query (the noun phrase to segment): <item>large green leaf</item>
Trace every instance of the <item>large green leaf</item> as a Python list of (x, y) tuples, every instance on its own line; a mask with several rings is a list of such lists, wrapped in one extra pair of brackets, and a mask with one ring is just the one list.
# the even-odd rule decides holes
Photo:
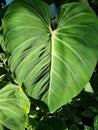
[(66, 103), (67, 103), (75, 96), (79, 93), (88, 82), (92, 74), (97, 61), (98, 37), (98, 22), (97, 17), (90, 7), (81, 3), (74, 3), (63, 5), (60, 9), (58, 13), (57, 21), (56, 25), (52, 25), (56, 28), (53, 29), (51, 26), (51, 21), (50, 10), (47, 4), (43, 3), (38, 0), (17, 0), (12, 3), (9, 7), (5, 16), (4, 21), (4, 32), (5, 46), (7, 50), (11, 55), (9, 61), (9, 63), (11, 70), (15, 75), (17, 83), (21, 85), (24, 84), (27, 94), (32, 97), (36, 99), (40, 100), (44, 102), (48, 105), (50, 111), (54, 111)]
[(3, 126), (4, 126), (12, 130), (24, 130), (27, 120), (27, 113), (29, 112), (29, 108), (30, 106), (29, 101), (25, 94), (23, 92), (21, 88), (22, 87), (15, 86), (17, 85), (9, 84), (8, 85), (1, 89), (0, 92), (0, 130), (3, 130)]

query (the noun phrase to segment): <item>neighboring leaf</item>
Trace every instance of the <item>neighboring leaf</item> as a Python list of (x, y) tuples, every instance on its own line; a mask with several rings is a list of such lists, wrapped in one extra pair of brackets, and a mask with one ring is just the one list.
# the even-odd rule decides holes
[(6, 76), (6, 74), (2, 74), (4, 75), (0, 75), (0, 81), (2, 81)]
[(89, 126), (84, 125), (84, 130), (92, 130), (94, 129)]
[(5, 66), (6, 60), (7, 62), (7, 57), (4, 53), (0, 53), (0, 62), (2, 62)]
[(7, 11), (4, 20), (4, 27), (3, 25), (4, 33), (4, 45), (9, 53), (11, 54), (9, 61), (9, 65), (12, 72), (15, 73), (17, 83), (21, 85), (24, 84), (27, 94), (35, 99), (40, 100), (47, 104), (51, 113), (63, 105), (67, 103), (80, 92), (89, 81), (90, 79), (96, 64), (98, 56), (98, 52), (97, 47), (98, 49), (98, 19), (97, 17), (90, 7), (81, 3), (77, 3), (66, 4), (62, 6), (59, 11), (57, 19), (56, 18), (57, 23), (55, 23), (55, 28), (51, 28), (51, 21), (50, 10), (48, 5), (38, 0), (19, 0), (12, 2)]
[(87, 92), (92, 93), (94, 93), (93, 89), (89, 81), (85, 86), (84, 90)]
[(29, 101), (28, 99), (22, 90), (21, 87), (15, 86), (17, 85), (9, 84), (7, 85), (3, 88), (0, 90), (0, 127), (3, 127), (4, 126), (12, 130), (24, 130), (26, 121), (27, 121), (27, 114), (29, 111)]

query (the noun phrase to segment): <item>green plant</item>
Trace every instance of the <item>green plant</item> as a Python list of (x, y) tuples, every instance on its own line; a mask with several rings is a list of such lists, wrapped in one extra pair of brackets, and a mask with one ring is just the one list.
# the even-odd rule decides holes
[[(51, 129), (58, 128), (55, 123), (56, 119), (58, 122), (58, 124), (62, 125), (61, 130), (65, 129), (67, 130), (66, 122), (64, 125), (64, 120), (60, 119), (60, 116), (58, 116), (62, 111), (61, 107), (66, 104), (71, 102), (73, 98), (77, 96), (85, 87), (88, 83), (94, 71), (97, 62), (98, 56), (97, 52), (98, 46), (98, 20), (96, 15), (92, 9), (88, 6), (79, 2), (67, 4), (61, 6), (55, 19), (51, 19), (51, 16), (49, 6), (45, 3), (38, 0), (28, 1), (24, 0), (16, 0), (9, 6), (4, 17), (1, 30), (3, 37), (1, 35), (1, 45), (4, 51), (8, 54), (7, 64), (8, 68), (7, 72), (10, 72), (10, 76), (12, 74), (11, 83), (18, 84), (18, 86), (21, 86), (24, 91), (27, 104), (27, 108), (29, 109), (29, 102), (26, 97), (26, 94), (30, 100), (31, 106), (29, 117), (27, 125), (27, 129), (47, 129), (43, 125), (44, 123), (50, 125), (53, 121), (56, 126), (48, 128)], [(9, 128), (18, 130), (20, 128), (13, 126), (9, 126), (9, 121), (6, 126), (5, 123), (1, 123), (5, 126)], [(70, 129), (78, 129), (75, 123), (71, 125)], [(6, 93), (11, 91), (6, 86), (1, 89), (1, 91), (7, 88)], [(20, 130), (24, 129), (25, 125), (21, 124)], [(19, 112), (24, 108), (19, 106), (18, 105)], [(18, 97), (20, 102), (24, 96)], [(23, 115), (18, 118), (23, 119)], [(4, 121), (1, 117), (0, 122)], [(26, 104), (24, 101), (22, 106)], [(50, 112), (54, 112), (52, 116)], [(85, 129), (89, 126), (85, 125)], [(17, 101), (13, 106), (13, 108), (16, 103), (17, 106)], [(13, 86), (12, 84), (7, 86)], [(39, 108), (37, 111), (37, 105)], [(68, 120), (70, 117), (68, 114)], [(97, 115), (95, 119), (97, 121)], [(19, 123), (15, 120), (14, 122)], [(55, 116), (57, 113), (57, 117)]]

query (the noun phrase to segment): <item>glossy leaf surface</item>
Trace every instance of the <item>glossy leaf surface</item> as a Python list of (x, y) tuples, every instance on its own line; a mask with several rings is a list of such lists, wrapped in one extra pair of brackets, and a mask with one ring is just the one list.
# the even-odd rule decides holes
[(92, 10), (86, 5), (79, 3), (74, 3), (63, 5), (59, 10), (55, 25), (51, 27), (51, 21), (50, 10), (48, 5), (38, 0), (19, 0), (13, 2), (9, 7), (4, 19), (4, 27), (5, 42), (4, 46), (11, 55), (9, 60), (9, 64), (12, 72), (15, 73), (17, 83), (21, 85), (24, 84), (27, 94), (32, 97), (36, 99), (40, 100), (44, 102), (48, 105), (50, 111), (54, 111), (63, 105), (67, 103), (75, 96), (79, 93), (88, 82), (92, 74), (97, 61), (98, 35), (98, 21), (96, 16)]

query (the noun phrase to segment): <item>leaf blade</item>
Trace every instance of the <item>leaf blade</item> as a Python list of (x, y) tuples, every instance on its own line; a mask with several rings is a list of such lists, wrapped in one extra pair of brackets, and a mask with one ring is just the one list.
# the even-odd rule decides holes
[[(61, 7), (59, 14), (58, 12), (57, 24), (57, 28), (54, 30), (52, 30), (50, 20), (50, 14), (49, 7), (41, 1), (39, 8), (39, 0), (31, 1), (22, 0), (17, 2), (13, 2), (5, 16), (4, 22), (5, 38), (5, 45), (7, 49), (11, 54), (9, 61), (9, 64), (12, 72), (15, 73), (17, 83), (21, 85), (24, 84), (27, 94), (32, 97), (38, 100), (42, 101), (48, 105), (50, 111), (54, 111), (63, 105), (67, 103), (81, 91), (88, 82), (92, 74), (97, 61), (97, 52), (98, 44), (97, 46), (98, 36), (97, 38), (98, 32), (98, 25), (97, 18), (93, 11), (87, 6), (83, 4), (79, 3), (75, 3), (67, 4)], [(17, 11), (12, 7), (17, 7), (19, 11)], [(43, 10), (40, 10), (42, 6)], [(26, 18), (23, 16), (27, 16)], [(24, 4), (21, 3), (24, 2)], [(12, 35), (13, 32), (13, 37)]]
[(6, 85), (4, 88), (3, 87), (0, 91), (0, 124), (8, 128), (17, 130), (19, 129), (23, 129), (25, 128), (25, 124), (27, 120), (27, 114), (25, 113), (28, 113), (30, 108), (29, 109), (30, 105), (29, 101), (26, 96), (23, 92), (20, 87), (16, 87), (18, 86), (11, 84)]

